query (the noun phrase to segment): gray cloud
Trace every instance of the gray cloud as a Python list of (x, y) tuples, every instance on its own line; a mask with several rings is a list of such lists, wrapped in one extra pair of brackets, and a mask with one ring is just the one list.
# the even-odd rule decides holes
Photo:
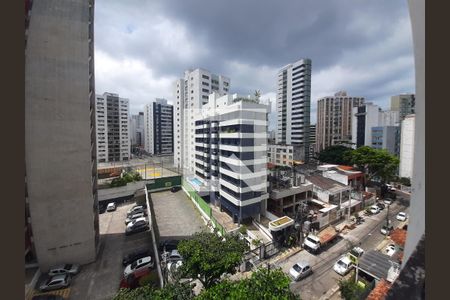
[[(410, 24), (406, 1), (260, 1), (256, 0), (238, 1), (126, 1), (96, 0), (96, 51), (103, 53), (108, 59), (96, 60), (97, 80), (97, 92), (113, 89), (127, 92), (135, 111), (156, 97), (172, 98), (171, 81), (182, 76), (185, 69), (199, 67), (229, 76), (232, 82), (232, 91), (247, 94), (259, 89), (265, 94), (276, 92), (276, 73), (280, 67), (304, 57), (312, 58), (312, 110), (318, 98), (343, 89), (354, 95), (363, 96), (385, 107), (391, 95), (406, 92), (414, 92), (414, 67)], [(117, 61), (116, 66), (124, 66), (126, 61), (132, 61), (139, 66), (134, 74), (132, 65), (127, 72), (127, 80), (120, 81), (121, 76), (113, 76), (105, 72), (107, 61)], [(122, 85), (129, 81), (139, 87), (138, 92)], [(313, 113), (312, 122), (317, 118)]]

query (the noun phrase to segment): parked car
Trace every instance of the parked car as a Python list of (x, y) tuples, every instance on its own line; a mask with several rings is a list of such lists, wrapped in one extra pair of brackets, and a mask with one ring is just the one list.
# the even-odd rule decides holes
[(395, 253), (396, 249), (396, 248), (394, 244), (392, 244), (388, 245), (385, 249), (385, 254), (389, 256), (391, 256)]
[(361, 257), (364, 253), (364, 250), (360, 247), (355, 247), (351, 249), (349, 253), (350, 254), (356, 257), (357, 258)]
[(393, 230), (394, 229), (392, 225), (383, 225), (383, 226), (380, 231), (382, 234), (386, 235), (390, 235), (390, 234)]
[(376, 203), (376, 207), (377, 205), (381, 211), (382, 210), (385, 208), (385, 204), (381, 203), (383, 202), (380, 202)]
[(396, 215), (396, 219), (399, 221), (406, 221), (407, 217), (407, 214), (404, 212), (400, 212)]
[(380, 212), (380, 208), (376, 205), (372, 205), (370, 208), (370, 213), (373, 214), (378, 214)]
[(182, 187), (176, 186), (175, 186), (171, 188), (171, 192), (174, 193), (182, 189), (180, 188)]
[(311, 274), (312, 273), (312, 269), (308, 263), (306, 262), (299, 262), (295, 264), (294, 264), (292, 268), (290, 269), (289, 274), (294, 281), (297, 281)]
[(145, 205), (135, 204), (129, 209), (128, 208), (127, 214), (130, 214), (134, 212), (132, 211), (138, 207), (141, 207), (145, 209), (146, 207), (146, 203)]
[(160, 241), (159, 248), (162, 251), (169, 251), (176, 250), (179, 243), (179, 240), (166, 240), (161, 242)]
[(154, 264), (153, 260), (152, 260), (151, 256), (146, 256), (148, 257), (144, 257), (130, 264), (125, 268), (123, 276), (126, 277), (134, 272), (143, 268), (153, 268)]
[(79, 265), (75, 264), (63, 264), (65, 265), (60, 265), (55, 267), (51, 269), (50, 270), (48, 273), (49, 276), (52, 276), (64, 274), (76, 275), (79, 271), (80, 268)]
[(389, 205), (391, 205), (393, 201), (392, 199), (388, 198), (387, 198), (383, 200), (384, 204)]
[(350, 271), (354, 264), (353, 263), (348, 256), (349, 255), (344, 255), (335, 263), (334, 268), (333, 266), (334, 271), (343, 276), (344, 276)]
[(136, 288), (140, 286), (145, 282), (145, 278), (150, 276), (151, 271), (151, 267), (144, 267), (133, 272), (127, 276), (122, 278), (120, 282), (120, 288), (127, 288), (132, 289)]
[(110, 204), (109, 202), (106, 209), (109, 213), (111, 211), (115, 211), (116, 209), (116, 204), (112, 202)]
[(141, 213), (137, 213), (130, 216), (126, 218), (125, 223), (125, 225), (127, 225), (134, 220), (136, 220), (136, 219), (144, 217), (144, 213), (142, 211)]
[(122, 264), (124, 266), (126, 266), (141, 258), (148, 256), (150, 256), (150, 250), (148, 249), (139, 249), (128, 254), (123, 257)]
[(145, 210), (143, 206), (136, 206), (127, 213), (127, 217), (128, 217), (134, 214), (139, 213), (144, 213), (145, 215), (146, 211), (146, 208)]
[(181, 260), (183, 259), (179, 252), (175, 249), (170, 252), (165, 252), (163, 255), (163, 259), (166, 259), (168, 261), (176, 261)]
[(45, 291), (49, 291), (54, 290), (65, 288), (69, 286), (71, 281), (71, 277), (68, 273), (63, 275), (58, 275), (50, 277), (48, 280), (39, 287), (39, 290), (43, 292)]
[(146, 218), (144, 217), (136, 219), (135, 220), (129, 223), (126, 227), (126, 229), (125, 234), (127, 235), (131, 235), (131, 234), (140, 232), (145, 231), (149, 229), (149, 226)]

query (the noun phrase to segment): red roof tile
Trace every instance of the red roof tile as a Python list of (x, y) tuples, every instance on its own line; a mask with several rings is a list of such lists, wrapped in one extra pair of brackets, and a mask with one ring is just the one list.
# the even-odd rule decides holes
[(405, 244), (406, 239), (407, 231), (403, 229), (398, 228), (394, 230), (393, 230), (391, 234), (390, 235), (391, 240), (395, 243), (400, 246), (404, 246)]
[(391, 286), (391, 284), (384, 279), (382, 279), (375, 287), (371, 292), (366, 299), (367, 300), (384, 300)]

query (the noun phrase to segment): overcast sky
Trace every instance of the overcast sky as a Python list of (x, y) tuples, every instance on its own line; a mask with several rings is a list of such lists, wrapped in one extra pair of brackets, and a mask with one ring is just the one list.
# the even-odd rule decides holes
[[(311, 122), (315, 124), (317, 99), (324, 96), (331, 95), (340, 90), (346, 90), (349, 95), (362, 96), (384, 108), (388, 108), (391, 95), (403, 93), (415, 93), (413, 48), (410, 19), (406, 0), (305, 1), (257, 0), (198, 1), (95, 0), (95, 68), (97, 93), (114, 92), (125, 98), (129, 98), (131, 114), (142, 111), (144, 105), (158, 97), (173, 100), (173, 84), (176, 79), (183, 77), (185, 69), (201, 67), (214, 73), (228, 76), (231, 80), (231, 93), (252, 94), (257, 89), (261, 90), (264, 99), (271, 98), (275, 109), (277, 71), (282, 67), (303, 58), (310, 58), (312, 62)], [(273, 111), (271, 121), (275, 120)], [(276, 125), (272, 122), (271, 129)]]

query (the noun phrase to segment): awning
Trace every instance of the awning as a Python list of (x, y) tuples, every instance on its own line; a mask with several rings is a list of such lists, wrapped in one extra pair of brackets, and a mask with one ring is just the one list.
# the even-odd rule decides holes
[(311, 199), (312, 202), (325, 207), (326, 205), (327, 207), (327, 203), (324, 202), (316, 199)]
[(328, 207), (326, 207), (319, 210), (319, 212), (324, 213), (325, 213), (338, 207), (336, 206), (338, 205), (331, 205)]

